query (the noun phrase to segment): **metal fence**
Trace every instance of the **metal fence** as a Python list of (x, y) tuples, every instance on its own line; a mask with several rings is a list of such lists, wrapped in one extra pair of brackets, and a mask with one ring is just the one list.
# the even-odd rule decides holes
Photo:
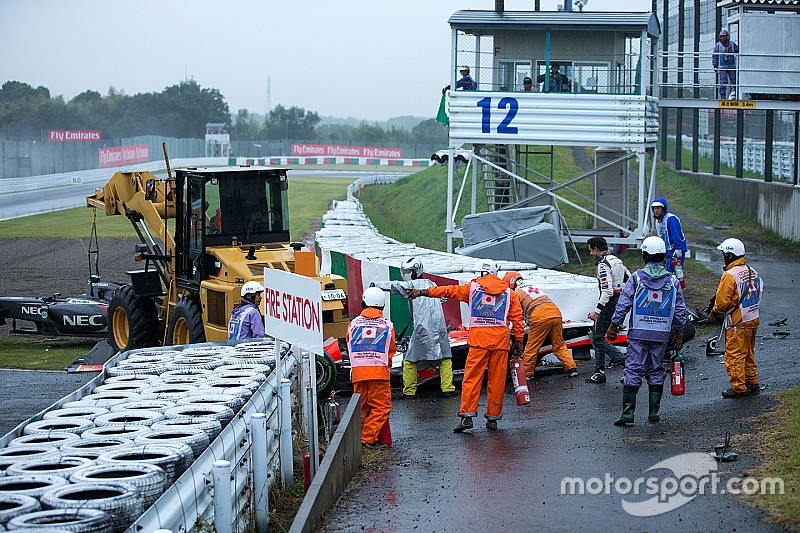
[[(0, 140), (0, 180), (97, 169), (99, 165), (99, 149), (109, 147), (148, 144), (150, 161), (163, 160), (162, 143), (166, 143), (170, 158), (197, 158), (205, 156), (205, 143), (203, 139), (181, 139), (151, 135), (109, 140), (98, 142), (48, 142), (44, 139), (33, 141), (12, 141)], [(338, 141), (334, 143), (329, 140), (319, 139), (304, 140), (286, 139), (287, 140), (232, 141), (233, 156), (247, 157), (288, 156), (292, 155), (292, 144), (300, 143), (349, 145), (354, 146), (375, 146), (376, 142), (359, 140)], [(390, 148), (401, 148), (403, 158), (414, 159), (429, 159), (432, 153), (447, 146), (430, 143), (401, 143), (396, 146), (380, 146)]]

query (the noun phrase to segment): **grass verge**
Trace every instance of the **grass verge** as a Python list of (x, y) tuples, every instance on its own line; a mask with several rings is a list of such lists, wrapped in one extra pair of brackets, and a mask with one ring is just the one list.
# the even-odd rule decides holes
[(784, 484), (784, 494), (758, 494), (747, 497), (748, 501), (768, 511), (772, 515), (772, 520), (788, 528), (800, 531), (800, 455), (800, 387), (775, 394), (779, 404), (776, 409), (757, 418), (757, 434), (748, 436), (750, 441), (758, 443), (757, 450), (765, 464), (747, 473), (760, 480), (766, 477), (782, 479)]
[(88, 352), (97, 341), (84, 338), (55, 338), (22, 336), (6, 337), (0, 336), (0, 368), (7, 368), (31, 370), (62, 370), (76, 358)]

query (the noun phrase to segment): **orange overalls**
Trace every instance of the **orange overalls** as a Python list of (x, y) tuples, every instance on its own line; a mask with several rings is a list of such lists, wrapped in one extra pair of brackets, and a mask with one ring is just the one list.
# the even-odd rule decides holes
[(521, 306), (517, 297), (512, 297), (513, 293), (507, 283), (491, 273), (466, 284), (434, 287), (428, 289), (429, 296), (436, 298), (453, 298), (469, 304), (470, 310), (470, 325), (467, 339), (469, 350), (465, 365), (459, 416), (466, 417), (476, 416), (483, 377), (488, 365), (487, 405), (485, 417), (490, 420), (501, 420), (507, 372), (510, 343), (508, 323), (512, 325), (514, 337), (521, 341), (524, 334)]
[(718, 315), (725, 315), (726, 338), (725, 345), (725, 366), (729, 375), (732, 390), (738, 393), (747, 392), (748, 386), (758, 384), (758, 376), (754, 353), (754, 348), (759, 322), (759, 314), (760, 300), (763, 293), (763, 283), (757, 272), (745, 264), (745, 259), (741, 257), (726, 265), (715, 295), (713, 312)]
[(351, 364), (351, 379), (355, 393), (360, 394), (361, 414), (362, 423), (361, 432), (361, 444), (374, 444), (383, 426), (388, 420), (392, 405), (389, 364), (396, 351), (394, 325), (384, 317), (380, 309), (367, 307), (349, 325), (347, 333), (348, 350)]
[(516, 287), (515, 291), (519, 296), (523, 311), (523, 316), (528, 317), (530, 326), (527, 341), (523, 355), (526, 377), (533, 378), (539, 350), (549, 335), (551, 339), (552, 351), (562, 364), (564, 370), (568, 373), (576, 368), (575, 362), (564, 342), (563, 335), (562, 316), (558, 307), (544, 292), (533, 286)]

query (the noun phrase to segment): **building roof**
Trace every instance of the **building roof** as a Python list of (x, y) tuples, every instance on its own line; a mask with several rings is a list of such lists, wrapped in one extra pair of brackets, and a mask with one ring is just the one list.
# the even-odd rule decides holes
[(462, 10), (453, 14), (448, 21), (452, 28), (469, 33), (484, 34), (499, 30), (554, 30), (571, 29), (616, 30), (639, 31), (646, 30), (651, 38), (658, 38), (660, 34), (660, 25), (656, 16), (652, 13), (585, 12), (565, 11), (556, 12), (534, 11), (490, 11)]

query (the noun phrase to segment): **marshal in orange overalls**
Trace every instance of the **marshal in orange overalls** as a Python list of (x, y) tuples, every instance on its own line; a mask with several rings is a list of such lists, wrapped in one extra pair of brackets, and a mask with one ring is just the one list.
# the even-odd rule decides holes
[(350, 324), (347, 334), (348, 349), (351, 365), (351, 381), (353, 382), (354, 392), (361, 395), (361, 415), (362, 421), (361, 438), (362, 444), (375, 444), (381, 429), (388, 420), (392, 407), (389, 363), (396, 352), (394, 325), (388, 319), (384, 318), (381, 310), (373, 307), (366, 307)]
[[(512, 292), (507, 283), (492, 273), (466, 284), (434, 287), (428, 288), (428, 296), (436, 298), (452, 298), (470, 304), (470, 325), (467, 339), (469, 348), (463, 376), (461, 402), (459, 416), (466, 417), (476, 416), (483, 377), (488, 365), (487, 405), (485, 417), (489, 420), (498, 420), (502, 418), (503, 401), (508, 365), (508, 354), (510, 346), (510, 340), (508, 324), (512, 325), (514, 337), (521, 342), (524, 332), (521, 306), (517, 297), (512, 297)], [(493, 303), (505, 301), (505, 306), (502, 310)], [(492, 309), (499, 311), (492, 315)]]

